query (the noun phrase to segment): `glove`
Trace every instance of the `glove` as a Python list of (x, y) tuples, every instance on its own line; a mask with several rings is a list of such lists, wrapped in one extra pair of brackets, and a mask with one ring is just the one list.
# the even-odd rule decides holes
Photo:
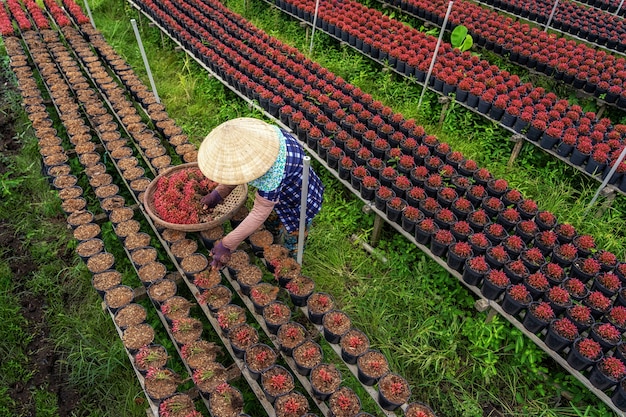
[(201, 202), (204, 206), (204, 208), (205, 208), (211, 209), (215, 207), (224, 200), (217, 190), (213, 190), (208, 194), (204, 196), (201, 200)]
[(215, 268), (220, 269), (229, 261), (231, 254), (231, 250), (225, 246), (221, 240), (214, 245), (211, 251), (212, 259), (211, 266)]

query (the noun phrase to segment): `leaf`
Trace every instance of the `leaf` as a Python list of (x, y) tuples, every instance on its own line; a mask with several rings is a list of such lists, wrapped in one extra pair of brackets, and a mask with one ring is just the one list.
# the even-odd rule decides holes
[(473, 44), (473, 39), (471, 35), (469, 34), (467, 34), (465, 38), (460, 47), (461, 52), (462, 51), (466, 51), (472, 48)]
[(463, 25), (458, 25), (460, 26), (455, 27), (451, 34), (451, 44), (456, 48), (460, 48), (466, 39), (466, 37), (468, 33), (467, 27)]

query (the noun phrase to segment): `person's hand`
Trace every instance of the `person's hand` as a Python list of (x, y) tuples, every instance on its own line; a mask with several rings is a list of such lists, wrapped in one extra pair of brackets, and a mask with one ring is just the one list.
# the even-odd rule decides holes
[(223, 200), (221, 196), (217, 190), (213, 190), (212, 192), (204, 196), (201, 200), (204, 209), (212, 209), (216, 206)]
[(220, 239), (213, 247), (211, 251), (212, 259), (211, 266), (215, 268), (220, 269), (230, 260), (231, 250), (224, 246)]

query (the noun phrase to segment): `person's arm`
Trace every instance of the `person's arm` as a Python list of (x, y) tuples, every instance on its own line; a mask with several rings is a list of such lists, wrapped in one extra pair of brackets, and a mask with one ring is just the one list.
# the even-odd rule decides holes
[(261, 196), (257, 192), (255, 196), (254, 205), (250, 212), (242, 222), (232, 231), (222, 239), (222, 244), (231, 251), (236, 249), (243, 240), (259, 229), (259, 228), (268, 217), (277, 202), (269, 200)]
[(237, 186), (235, 185), (229, 185), (219, 184), (213, 191), (202, 198), (201, 202), (206, 208), (211, 209), (215, 207), (225, 199)]

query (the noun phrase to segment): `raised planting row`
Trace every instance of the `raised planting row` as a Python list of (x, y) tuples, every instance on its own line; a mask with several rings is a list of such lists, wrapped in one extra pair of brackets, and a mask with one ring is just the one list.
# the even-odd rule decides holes
[[(42, 97), (27, 61), (27, 57), (16, 38), (5, 39), (5, 45), (11, 58), (11, 66), (18, 78), (19, 85), (25, 101), (30, 119), (39, 126), (36, 131), (43, 160), (43, 167), (62, 200), (62, 207), (68, 216), (68, 223), (72, 228), (78, 243), (76, 250), (93, 274), (92, 283), (104, 300), (113, 318), (130, 358), (134, 357), (138, 379), (148, 398), (150, 407), (155, 415), (160, 411), (162, 416), (172, 409), (180, 409), (182, 413), (177, 415), (190, 417), (199, 415), (190, 397), (182, 393), (174, 394), (180, 382), (179, 376), (166, 366), (167, 352), (162, 346), (152, 343), (157, 332), (146, 322), (147, 314), (145, 307), (134, 302), (134, 293), (131, 287), (122, 284), (122, 274), (115, 269), (115, 257), (107, 251), (101, 237), (101, 228), (94, 220), (93, 214), (85, 209), (86, 204), (82, 188), (76, 185), (77, 177), (71, 174), (72, 168), (68, 162), (68, 157), (62, 146), (62, 140), (51, 126), (52, 122), (46, 110)], [(87, 127), (78, 114), (78, 106), (74, 106), (64, 89), (58, 87), (62, 76), (54, 68), (43, 44), (33, 31), (25, 34), (31, 55), (38, 66), (46, 69), (44, 79), (48, 88), (53, 81), (55, 89), (48, 90), (59, 115), (66, 125), (70, 141), (77, 142), (74, 149), (80, 160), (88, 154), (86, 141), (79, 139), (85, 136), (80, 130)], [(108, 212), (111, 222), (119, 226), (119, 208)], [(99, 175), (97, 169), (85, 169), (90, 182)], [(49, 44), (54, 45), (54, 37), (45, 37)], [(134, 240), (128, 236), (128, 245)]]
[[(446, 95), (452, 95), (465, 106), (515, 132), (524, 134), (531, 143), (537, 144), (559, 159), (599, 180), (607, 174), (623, 148), (623, 136), (626, 129), (622, 124), (615, 125), (607, 118), (597, 119), (595, 112), (584, 112), (580, 106), (573, 105), (540, 87), (535, 87), (530, 83), (521, 83), (518, 76), (510, 74), (467, 52), (462, 53), (444, 43), (429, 81), (433, 89)], [(338, 8), (331, 4), (320, 6), (318, 22), (322, 29), (378, 61), (388, 61), (398, 72), (418, 81), (424, 81), (436, 43), (436, 39), (408, 27), (354, 1)], [(308, 22), (312, 22), (312, 16), (306, 13), (313, 3), (302, 1), (279, 1), (278, 6)], [(615, 182), (616, 178), (612, 177), (611, 181), (622, 194), (626, 186)], [(365, 25), (369, 30), (362, 30), (362, 16), (368, 16)], [(620, 164), (619, 171), (624, 172), (626, 167)], [(332, 25), (333, 19), (337, 19), (337, 25)]]
[[(470, 160), (469, 164), (472, 169), (473, 170), (467, 171), (468, 162), (465, 162), (459, 165), (459, 170), (463, 170), (469, 175), (473, 177), (470, 181), (466, 176), (465, 180), (461, 179), (463, 177), (458, 175), (454, 175), (453, 176), (455, 170), (453, 166), (447, 167), (443, 169), (442, 168), (443, 161), (441, 157), (432, 154), (429, 158), (429, 162), (437, 162), (437, 159), (439, 159), (439, 164), (435, 164), (431, 177), (435, 178), (439, 177), (440, 184), (434, 187), (434, 192), (437, 193), (440, 188), (442, 184), (442, 177), (438, 174), (434, 173), (440, 169), (444, 172), (444, 177), (447, 170), (448, 174), (448, 180), (444, 180), (446, 184), (452, 184), (446, 181), (452, 181), (452, 177), (454, 176), (456, 182), (460, 181), (461, 183), (458, 189), (452, 191), (457, 193), (457, 196), (459, 192), (464, 193), (463, 189), (468, 188), (469, 185), (474, 185), (473, 190), (478, 190), (483, 189), (483, 195), (481, 200), (480, 198), (474, 203), (473, 203), (468, 199), (458, 198), (459, 202), (467, 201), (470, 207), (474, 208), (473, 204), (478, 204), (476, 205), (482, 204), (482, 200), (488, 200), (493, 202), (496, 206), (500, 206), (500, 208), (504, 208), (504, 203), (495, 196), (493, 201), (491, 198), (485, 199), (486, 195), (486, 192), (484, 187), (478, 184), (474, 184), (474, 181), (480, 181), (484, 184), (491, 181), (495, 184), (496, 180), (491, 177), (485, 170), (480, 170), (474, 171), (478, 168), (476, 166), (471, 167), (472, 163)], [(320, 151), (318, 155), (323, 154), (325, 147), (327, 150), (327, 155), (333, 155), (336, 157), (330, 161), (338, 162), (336, 158), (341, 155), (341, 151), (345, 152), (347, 144), (347, 139), (345, 138), (350, 138), (350, 134), (346, 130), (342, 129), (343, 133), (339, 130), (332, 132), (326, 132), (330, 135), (333, 135), (333, 139), (338, 139), (334, 142), (338, 149), (338, 154), (335, 153), (335, 151), (330, 152), (329, 145), (332, 146), (332, 143), (328, 143), (330, 139), (320, 141), (318, 137), (312, 139), (308, 142), (311, 146), (316, 143), (324, 145), (319, 147)], [(508, 200), (508, 205), (514, 204), (510, 201), (516, 201), (517, 205), (520, 209), (529, 206), (525, 209), (531, 208), (531, 211), (527, 221), (523, 222), (523, 226), (528, 230), (529, 226), (533, 226), (538, 229), (538, 227), (532, 219), (534, 215), (538, 213), (537, 205), (533, 202), (528, 200), (521, 202), (520, 201), (522, 198), (520, 193), (515, 190), (508, 190), (507, 192), (507, 187), (505, 186), (503, 191), (506, 191), (507, 198), (511, 198), (514, 200)], [(407, 140), (403, 141), (400, 147), (391, 152), (392, 155), (395, 153), (395, 156), (389, 156), (389, 143), (384, 147), (388, 149), (386, 154), (384, 148), (380, 149), (381, 154), (388, 162), (396, 160), (398, 161), (404, 156), (408, 156), (407, 153), (411, 154), (412, 151), (418, 147), (416, 142), (415, 136), (412, 141), (415, 143), (409, 144)], [(301, 139), (306, 140), (305, 134), (308, 130), (309, 134), (312, 128), (304, 129), (300, 128), (302, 121), (305, 120), (303, 113), (300, 119), (300, 124), (296, 124), (294, 119), (289, 115), (293, 116), (297, 113), (294, 113), (295, 109), (293, 109), (291, 105), (281, 108), (280, 115), (284, 117), (283, 122), (290, 123), (291, 127), (296, 131), (300, 130)], [(462, 156), (457, 153), (451, 152), (449, 148), (445, 149), (447, 144), (439, 144), (434, 137), (423, 137), (425, 143), (429, 143), (433, 149), (438, 146), (441, 146), (441, 155), (447, 159), (449, 155), (452, 159), (461, 157), (456, 161), (463, 160)], [(218, 74), (236, 85), (240, 88), (240, 91), (246, 91), (245, 88), (247, 86), (237, 82), (238, 77), (236, 72), (234, 73), (219, 67), (213, 61), (212, 67)], [(526, 255), (531, 255), (531, 257), (539, 251), (539, 255), (540, 253), (544, 259), (544, 262), (540, 262), (534, 267), (540, 267), (544, 263), (546, 259), (545, 255), (542, 254), (538, 248), (531, 247), (535, 244), (530, 242), (535, 239), (532, 230), (530, 234), (530, 239), (528, 239), (530, 249), (526, 250)], [(183, 32), (181, 32), (184, 36), (184, 30), (181, 25), (177, 25), (173, 19), (169, 19), (163, 18), (160, 22), (164, 22), (168, 25), (172, 25), (171, 27), (182, 30)], [(202, 52), (202, 48), (198, 45), (192, 44), (189, 39), (185, 41), (183, 35), (182, 40), (183, 44), (191, 50), (195, 48), (198, 52)], [(318, 69), (317, 73), (321, 72), (327, 83), (331, 82), (335, 82), (336, 80), (332, 75), (328, 75), (326, 71), (322, 69)], [(487, 215), (484, 209), (476, 209), (473, 211), (479, 212), (484, 221), (486, 216), (487, 221), (496, 219), (492, 217), (490, 220), (490, 215)], [(559, 230), (563, 229), (564, 231), (568, 231), (568, 232), (572, 238), (575, 234), (575, 230), (570, 227), (561, 225), (563, 226), (559, 226)], [(358, 140), (355, 142), (351, 140), (351, 147), (354, 143), (356, 145), (352, 151), (356, 153), (357, 149), (359, 149), (363, 146)], [(263, 42), (263, 48), (268, 48), (268, 44), (272, 42), (271, 38), (266, 38), (258, 42)], [(227, 37), (224, 29), (220, 29), (224, 32), (220, 32), (220, 39), (227, 41), (229, 37)], [(192, 20), (188, 20), (190, 21), (185, 22), (187, 27), (188, 27), (192, 30), (197, 30), (193, 25)], [(418, 170), (416, 166), (409, 163), (409, 166), (413, 166), (413, 170), (409, 168), (406, 172), (410, 173), (414, 171), (416, 174)], [(546, 213), (539, 217), (544, 218), (552, 218), (554, 221), (554, 216), (549, 213)], [(581, 238), (577, 239), (578, 244), (582, 240), (583, 242), (586, 241), (589, 243), (589, 235), (583, 239)], [(314, 83), (316, 77), (310, 78), (308, 80), (313, 86), (317, 86)], [(306, 62), (308, 68), (315, 68), (315, 64)], [(219, 44), (215, 45), (216, 49), (221, 50), (226, 49)], [(419, 148), (422, 150), (426, 147), (426, 151), (430, 152), (430, 150), (426, 144)], [(411, 159), (415, 165), (417, 161), (414, 159), (415, 155), (410, 155), (410, 159)], [(225, 24), (224, 20), (219, 21), (229, 30), (229, 26)], [(329, 117), (335, 114), (329, 110), (331, 109), (324, 109), (329, 112)], [(372, 142), (364, 142), (368, 146), (373, 146)], [(416, 210), (419, 203), (414, 202), (413, 205)], [(496, 226), (495, 225), (488, 228), (498, 229), (500, 225)], [(280, 55), (274, 52), (270, 54), (275, 57)], [(360, 182), (356, 181), (354, 186), (360, 186)], [(268, 100), (268, 102), (264, 104), (266, 105), (268, 110), (270, 109)], [(246, 54), (246, 56), (253, 56), (249, 51)], [(396, 124), (396, 128), (397, 126), (400, 131), (402, 129), (401, 126)], [(204, 37), (208, 36), (208, 32), (203, 34)], [(343, 171), (348, 173), (346, 174), (350, 176), (350, 171)], [(477, 172), (479, 173), (473, 176), (472, 172)], [(411, 147), (403, 146), (403, 145), (414, 145)], [(269, 64), (264, 67), (271, 67), (271, 64)], [(373, 162), (370, 154), (370, 163)], [(386, 118), (390, 117), (390, 113), (388, 113)], [(404, 179), (406, 180), (408, 176), (404, 175)], [(404, 127), (408, 134), (407, 126)], [(369, 152), (374, 152), (373, 147)], [(418, 167), (421, 169), (425, 168), (425, 166)], [(326, 129), (325, 124), (321, 128)], [(422, 141), (422, 135), (418, 138)], [(483, 238), (488, 241), (488, 237), (487, 239), (484, 235)], [(609, 304), (611, 304), (613, 300), (609, 300)], [(517, 239), (508, 239), (515, 241), (515, 240), (520, 241)], [(328, 127), (335, 127), (337, 126), (331, 125)], [(497, 218), (496, 214), (491, 215)], [(230, 45), (225, 47), (230, 49)], [(344, 149), (339, 148), (344, 145)], [(445, 188), (454, 188), (452, 187), (442, 187)], [(431, 197), (430, 201), (435, 199)], [(396, 215), (400, 214), (399, 210)], [(518, 211), (518, 215), (522, 215)], [(310, 75), (313, 75), (311, 70)], [(501, 186), (503, 181), (500, 181)], [(395, 171), (394, 167), (391, 169)], [(213, 42), (213, 38), (208, 38), (211, 39)], [(218, 43), (217, 39), (214, 40)], [(584, 376), (581, 378), (586, 379)], [(303, 65), (301, 62), (299, 65)], [(382, 158), (376, 158), (380, 160)], [(348, 161), (345, 158), (344, 161)], [(465, 182), (465, 185), (461, 184)], [(495, 203), (497, 199), (498, 203)], [(441, 209), (437, 210), (441, 212)], [(514, 209), (513, 212), (517, 212)], [(534, 231), (536, 234), (537, 230)], [(379, 115), (381, 118), (383, 116)], [(403, 158), (405, 160), (408, 158)], [(427, 172), (429, 170), (426, 168)], [(433, 179), (432, 181), (437, 181)], [(372, 193), (374, 190), (372, 188)], [(563, 280), (565, 277), (563, 275)], [(215, 12), (212, 13), (215, 15)], [(398, 120), (395, 121), (398, 123)], [(349, 88), (346, 90), (350, 90)], [(452, 169), (452, 171), (448, 170)], [(485, 226), (483, 223), (483, 227)], [(400, 153), (395, 152), (396, 151)]]
[[(213, 415), (221, 415), (213, 406), (228, 393), (237, 394), (236, 390), (220, 384), (227, 374), (221, 365), (214, 361), (215, 346), (199, 340), (202, 330), (200, 321), (189, 316), (190, 302), (176, 294), (176, 283), (165, 277), (166, 267), (155, 261), (157, 253), (155, 249), (132, 238), (136, 234), (141, 237), (149, 236), (139, 231), (140, 223), (132, 219), (134, 213), (132, 209), (123, 205), (125, 200), (119, 196), (109, 196), (110, 191), (103, 195), (102, 190), (116, 189), (107, 183), (98, 185), (94, 191), (104, 202), (116, 197), (113, 207), (105, 203), (112, 224), (148, 293), (155, 306), (160, 308), (159, 316), (166, 326), (172, 325), (168, 331), (200, 392), (208, 396), (205, 402)], [(219, 284), (219, 274), (206, 268), (209, 261), (202, 255), (193, 251), (198, 248), (194, 240), (186, 238), (184, 233), (171, 230), (161, 230), (160, 241), (169, 248), (168, 253), (174, 256), (175, 263), (198, 302), (203, 306), (208, 303), (209, 309), (217, 316), (214, 327), (221, 328), (225, 336), (230, 333), (229, 319), (234, 316), (238, 325), (241, 318), (241, 308), (232, 316), (231, 295), (218, 290), (226, 288)], [(136, 366), (145, 372), (145, 364), (153, 360), (164, 360), (163, 351), (157, 346), (148, 345), (154, 337), (154, 330), (145, 335), (139, 331), (146, 330), (141, 315), (131, 317), (132, 289), (118, 282), (95, 279), (94, 284), (102, 293), (120, 328), (118, 329), (126, 347), (135, 354)], [(117, 155), (115, 143), (121, 139), (114, 138), (103, 139), (102, 125), (107, 126), (104, 133), (113, 132), (109, 125), (116, 124), (98, 109), (98, 102), (85, 99), (92, 96), (85, 87), (86, 80), (77, 74), (77, 69), (65, 50), (59, 44), (56, 32), (48, 31), (45, 40), (55, 57), (62, 61), (57, 64), (72, 79), (70, 83), (82, 105), (99, 120), (94, 126), (103, 145), (124, 179), (129, 169), (124, 162), (132, 156)], [(114, 96), (119, 87), (103, 77), (95, 77), (102, 64), (96, 60), (83, 40), (72, 27), (64, 27), (63, 32), (67, 41), (78, 53), (87, 73), (101, 90), (104, 97)], [(148, 369), (145, 378), (151, 388), (147, 390), (154, 405), (174, 390), (180, 381), (180, 376), (162, 367)], [(334, 415), (354, 415), (354, 403), (346, 404), (347, 400), (354, 397), (359, 405), (358, 397), (347, 387), (341, 387), (325, 396)], [(384, 375), (379, 386), (383, 398), (395, 400), (394, 393), (401, 384), (402, 396), (406, 392), (410, 393), (407, 382), (396, 374)], [(275, 401), (276, 415), (291, 415), (289, 409), (297, 406), (302, 408), (302, 395), (297, 393), (284, 393)], [(282, 367), (274, 366), (256, 374), (262, 379), (268, 372), (264, 387), (271, 389), (273, 383), (278, 384), (286, 374), (279, 372)], [(81, 158), (95, 178), (103, 175), (100, 163), (92, 146), (89, 158)], [(423, 403), (405, 404), (406, 415), (426, 415), (418, 412), (432, 412)], [(253, 376), (255, 368), (254, 358), (263, 355), (262, 351), (254, 355), (252, 349), (244, 354), (246, 370)], [(178, 396), (162, 403), (162, 413), (174, 411), (164, 407), (186, 403), (190, 400), (185, 396)], [(407, 394), (405, 399), (399, 403), (393, 401), (384, 403), (387, 409), (397, 408), (409, 398)], [(43, 48), (33, 31), (24, 36), (32, 38), (33, 47)], [(329, 363), (318, 366), (320, 374), (324, 376), (324, 369), (335, 369)], [(87, 261), (89, 269), (97, 273), (94, 261), (89, 257)], [(108, 60), (115, 62), (118, 67), (123, 66), (118, 57), (109, 56)], [(90, 213), (72, 207), (72, 213), (83, 214), (93, 217)], [(128, 313), (118, 319), (117, 309), (127, 309)], [(142, 191), (133, 190), (135, 200), (139, 203)], [(268, 329), (273, 322), (268, 314), (264, 314)], [(191, 258), (201, 260), (200, 265), (192, 265)], [(152, 389), (151, 383), (155, 383), (164, 391)], [(277, 305), (268, 306), (267, 313), (275, 310)], [(280, 257), (273, 261), (286, 264)], [(62, 121), (66, 118), (66, 114), (60, 111)], [(139, 321), (132, 323), (125, 321), (133, 318)], [(126, 295), (124, 300), (118, 299), (117, 295)], [(204, 268), (202, 272), (194, 273), (197, 268)], [(185, 408), (183, 416), (192, 412)], [(275, 396), (267, 394), (272, 403)], [(306, 295), (301, 295), (300, 300), (306, 300)], [(52, 66), (45, 66), (50, 73)], [(194, 285), (188, 281), (194, 277)], [(385, 395), (385, 387), (391, 390)], [(87, 223), (82, 223), (75, 227), (81, 227)], [(121, 117), (116, 109), (115, 115)], [(94, 257), (101, 257), (98, 252)], [(67, 99), (63, 105), (68, 106)], [(370, 414), (358, 413), (365, 416)]]
[[(495, 52), (522, 66), (541, 72), (596, 97), (605, 103), (626, 109), (626, 93), (622, 87), (626, 78), (625, 66), (626, 60), (576, 41), (545, 32), (540, 28), (484, 8), (467, 1), (455, 2), (449, 18), (451, 30), (458, 25), (465, 25), (477, 44)], [(407, 0), (398, 2), (384, 2), (393, 5), (419, 18), (442, 25), (447, 8), (447, 1), (428, 2), (423, 0)]]
[[(626, 38), (623, 23), (623, 18), (597, 9), (584, 6), (572, 1), (560, 1), (550, 26), (566, 33), (606, 47), (606, 48), (623, 52), (626, 48)], [(523, 2), (515, 0), (489, 0), (484, 2), (521, 17), (542, 24), (547, 23), (555, 2), (544, 0), (538, 0), (530, 2)]]

